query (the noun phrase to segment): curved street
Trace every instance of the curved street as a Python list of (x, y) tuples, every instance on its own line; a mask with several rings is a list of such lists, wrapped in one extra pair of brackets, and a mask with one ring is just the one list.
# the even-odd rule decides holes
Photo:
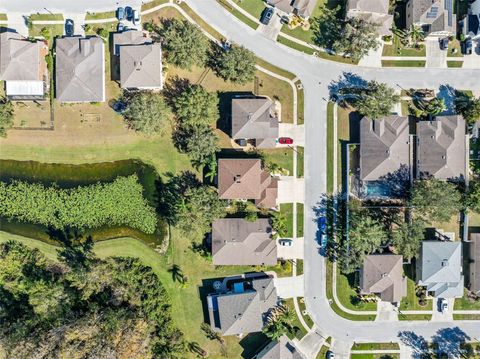
[(279, 67), (294, 73), (303, 83), (305, 94), (305, 231), (304, 272), (306, 306), (318, 329), (338, 340), (347, 341), (383, 342), (398, 341), (399, 332), (412, 331), (428, 340), (441, 329), (458, 327), (473, 339), (480, 337), (480, 325), (478, 321), (430, 322), (403, 321), (390, 323), (350, 321), (340, 317), (331, 309), (326, 296), (325, 260), (320, 254), (316, 239), (317, 227), (314, 210), (318, 205), (326, 191), (326, 107), (329, 94), (329, 85), (346, 73), (355, 74), (367, 80), (374, 79), (394, 87), (398, 84), (404, 88), (438, 88), (442, 85), (448, 85), (460, 89), (480, 90), (480, 69), (368, 68), (348, 65), (324, 60), (298, 52), (269, 39), (242, 23), (214, 0), (187, 0), (188, 5), (211, 26), (231, 41), (242, 45), (255, 52), (257, 56)]

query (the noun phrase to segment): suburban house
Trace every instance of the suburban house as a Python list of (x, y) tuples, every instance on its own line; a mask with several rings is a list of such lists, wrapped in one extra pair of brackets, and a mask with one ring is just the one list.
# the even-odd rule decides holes
[(463, 26), (463, 34), (467, 37), (473, 39), (471, 40), (480, 41), (480, 0), (476, 0), (470, 4), (467, 16), (462, 20)]
[(45, 57), (48, 53), (48, 47), (43, 41), (31, 41), (12, 31), (8, 31), (0, 32), (0, 80), (5, 81), (5, 93), (8, 98), (12, 100), (40, 100), (44, 98), (45, 94), (45, 88), (48, 83), (48, 70)]
[(380, 182), (389, 187), (391, 193), (402, 193), (410, 178), (411, 150), (408, 117), (393, 115), (384, 118), (373, 120), (364, 116), (360, 122), (360, 178), (366, 191), (366, 195)]
[(470, 264), (469, 265), (469, 290), (478, 295), (480, 295), (480, 233), (472, 233), (470, 235), (469, 260)]
[(102, 39), (98, 37), (91, 37), (87, 38), (77, 37), (63, 37), (56, 40), (56, 55), (55, 59), (56, 75), (56, 97), (59, 102), (101, 102), (105, 101), (105, 54), (104, 43)]
[(273, 279), (274, 278), (268, 277), (246, 279), (240, 282), (235, 281), (232, 288), (223, 293), (215, 293), (207, 296), (207, 302), (209, 315), (209, 319), (212, 329), (226, 336), (231, 335), (238, 335), (261, 331), (265, 324), (268, 312), (277, 305), (277, 294)]
[(393, 15), (389, 14), (389, 0), (348, 0), (346, 14), (348, 18), (359, 18), (369, 22), (374, 23), (379, 25), (378, 32), (378, 36), (392, 35)]
[(408, 29), (412, 25), (417, 25), (421, 27), (426, 35), (439, 36), (448, 36), (456, 34), (456, 14), (453, 13), (453, 4), (454, 0), (409, 0), (406, 6), (406, 25)]
[(464, 286), (464, 276), (462, 273), (462, 242), (438, 241), (423, 241), (420, 257), (417, 261), (417, 278), (420, 278), (418, 285), (425, 286), (430, 295), (436, 298), (457, 298), (463, 296)]
[(451, 116), (437, 116), (433, 121), (421, 121), (417, 123), (417, 143), (416, 178), (434, 178), (444, 180), (464, 180), (466, 175), (467, 168), (466, 149), (466, 134), (465, 121), (462, 116), (456, 115)]
[(254, 223), (240, 218), (223, 218), (215, 221), (212, 225), (212, 260), (214, 265), (277, 265), (277, 249), (276, 242), (272, 237), (271, 219), (257, 219)]
[(305, 19), (308, 19), (312, 14), (316, 6), (317, 0), (267, 0), (268, 4), (287, 14), (293, 14)]
[(275, 109), (275, 105), (270, 99), (264, 98), (234, 98), (231, 104), (231, 137), (235, 140), (254, 140), (256, 148), (274, 148), (279, 134), (279, 123)]
[(278, 340), (271, 341), (268, 345), (263, 348), (259, 353), (255, 355), (252, 359), (305, 359), (306, 357), (300, 352), (298, 350), (295, 345), (286, 335), (282, 335)]
[(141, 31), (131, 30), (113, 34), (113, 48), (114, 56), (118, 57), (119, 79), (122, 88), (133, 89), (161, 90), (163, 87), (162, 62), (162, 52), (160, 43), (152, 43), (152, 39), (148, 37), (145, 33)]
[(407, 290), (407, 284), (406, 279), (403, 275), (403, 259), (402, 255), (384, 254), (367, 255), (364, 260), (363, 266), (360, 271), (360, 282), (361, 294), (377, 294), (381, 300), (386, 302), (399, 303), (404, 296), (406, 296)]
[(220, 199), (253, 200), (258, 207), (270, 208), (275, 207), (278, 194), (278, 179), (272, 176), (266, 171), (261, 168), (261, 159), (218, 159), (218, 190)]

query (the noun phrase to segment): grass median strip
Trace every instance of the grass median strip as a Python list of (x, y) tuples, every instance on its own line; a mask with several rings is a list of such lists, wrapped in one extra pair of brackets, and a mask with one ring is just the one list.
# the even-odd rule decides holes
[(334, 125), (335, 127), (334, 118), (334, 103), (330, 102), (327, 105), (327, 192), (331, 194), (334, 190), (333, 176), (334, 170), (334, 156), (333, 152), (334, 148)]
[(63, 14), (31, 14), (29, 18), (30, 21), (60, 21), (64, 19), (63, 16)]
[(169, 0), (153, 0), (149, 2), (141, 5), (141, 11), (145, 11), (151, 9), (155, 7), (169, 2)]
[(425, 67), (426, 61), (422, 60), (382, 60), (382, 67)]
[(304, 235), (304, 204), (302, 203), (297, 203), (297, 237), (303, 237)]
[(447, 61), (447, 67), (450, 68), (459, 68), (463, 67), (463, 61)]
[(106, 12), (97, 12), (99, 13), (91, 12), (93, 13), (87, 12), (85, 19), (86, 20), (95, 20), (106, 19), (115, 18), (116, 16), (116, 12), (114, 11), (110, 11)]
[(400, 314), (399, 313), (398, 318), (400, 321), (430, 321), (432, 317), (432, 315), (430, 314)]
[(224, 8), (241, 21), (250, 27), (255, 30), (258, 26), (258, 24), (243, 14), (243, 13), (236, 9), (231, 6), (227, 1), (223, 0), (217, 0)]
[(288, 39), (282, 36), (278, 36), (277, 41), (282, 44), (296, 50), (310, 55), (314, 54), (316, 50), (310, 47), (308, 47)]
[(400, 348), (398, 343), (354, 343), (354, 344), (351, 349), (352, 350), (399, 350)]

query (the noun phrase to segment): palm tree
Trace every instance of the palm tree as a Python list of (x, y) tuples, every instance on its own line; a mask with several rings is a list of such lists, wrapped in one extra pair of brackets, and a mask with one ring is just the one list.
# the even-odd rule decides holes
[(212, 155), (208, 164), (208, 168), (207, 172), (205, 176), (213, 183), (215, 177), (217, 173), (217, 161), (215, 155)]
[(290, 308), (283, 305), (281, 305), (271, 310), (267, 318), (266, 325), (263, 330), (263, 333), (273, 340), (278, 340), (282, 336), (288, 333), (292, 332), (293, 328), (292, 324), (295, 319), (295, 314)]
[(410, 28), (408, 30), (408, 35), (411, 45), (412, 43), (414, 48), (419, 46), (419, 42), (424, 40), (424, 33), (421, 27), (417, 25), (413, 24), (412, 24)]
[(435, 97), (427, 103), (425, 107), (425, 111), (428, 115), (435, 116), (446, 110), (445, 100), (442, 98), (437, 98)]
[(195, 354), (197, 354), (197, 356), (204, 357), (208, 356), (207, 355), (207, 352), (200, 346), (198, 342), (189, 342), (187, 346), (189, 351)]
[(172, 280), (175, 282), (183, 283), (184, 281), (184, 276), (180, 267), (179, 265), (173, 264), (168, 270), (172, 275)]
[(225, 341), (224, 340), (219, 333), (215, 331), (206, 323), (202, 323), (201, 328), (201, 329), (205, 334), (206, 337), (211, 340), (217, 340), (220, 344), (224, 344)]
[(272, 218), (271, 216), (272, 223), (272, 227), (276, 232), (277, 236), (284, 237), (287, 235), (287, 230), (286, 219), (284, 215), (282, 213), (278, 212), (274, 212)]

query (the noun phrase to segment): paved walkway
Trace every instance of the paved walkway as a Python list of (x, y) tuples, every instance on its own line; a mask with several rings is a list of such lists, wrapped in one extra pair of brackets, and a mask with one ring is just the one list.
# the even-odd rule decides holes
[[(277, 247), (277, 255), (279, 258), (286, 259), (303, 259), (304, 255), (304, 241), (303, 237), (298, 237), (293, 240), (292, 241), (292, 246), (285, 246), (278, 244)], [(277, 242), (278, 243), (281, 239), (278, 239)]]
[(296, 178), (296, 176), (280, 176), (280, 180), (278, 183), (278, 195), (277, 202), (278, 204), (285, 203), (304, 203), (304, 178)]
[(358, 66), (373, 67), (382, 67), (382, 62), (383, 42), (379, 39), (380, 43), (379, 47), (377, 49), (373, 49), (369, 51), (368, 55), (364, 56), (359, 62)]
[(439, 44), (439, 39), (435, 37), (429, 37), (425, 40), (426, 52), (426, 67), (435, 68), (447, 68), (447, 56), (448, 50), (441, 50)]
[(315, 359), (322, 346), (326, 343), (327, 335), (316, 328), (313, 328), (310, 332), (299, 341), (295, 343), (297, 348), (305, 355), (307, 359)]

